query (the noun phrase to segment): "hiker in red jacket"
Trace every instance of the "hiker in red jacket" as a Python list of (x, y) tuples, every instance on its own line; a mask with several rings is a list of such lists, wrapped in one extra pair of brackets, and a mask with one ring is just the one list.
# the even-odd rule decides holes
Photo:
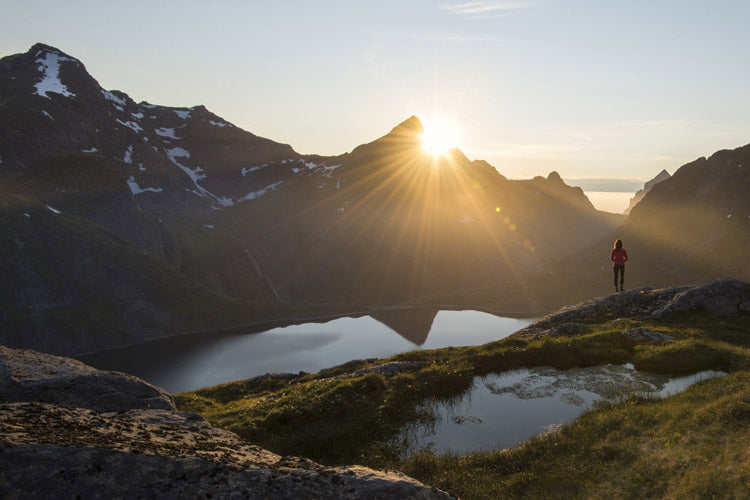
[[(614, 279), (615, 291), (624, 291), (623, 285), (624, 283), (624, 264), (628, 259), (627, 251), (623, 247), (622, 241), (618, 239), (615, 243), (610, 256), (611, 260), (614, 264)], [(618, 290), (618, 272), (620, 277), (620, 284)]]

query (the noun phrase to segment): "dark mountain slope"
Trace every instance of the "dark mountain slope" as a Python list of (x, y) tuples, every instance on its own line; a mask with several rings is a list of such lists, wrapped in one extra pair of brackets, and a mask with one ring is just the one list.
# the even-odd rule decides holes
[[(70, 354), (117, 346), (174, 333), (235, 325), (278, 313), (274, 308), (260, 305), (279, 303), (258, 269), (231, 235), (213, 231), (205, 219), (219, 208), (232, 203), (234, 193), (254, 192), (261, 181), (242, 174), (260, 162), (299, 156), (289, 147), (242, 131), (200, 107), (175, 109), (134, 102), (124, 93), (104, 91), (77, 60), (54, 48), (38, 43), (26, 53), (0, 59), (0, 181), (2, 200), (4, 293), (1, 303), (0, 338), (12, 345), (40, 348)], [(139, 313), (130, 312), (129, 303), (138, 304)], [(18, 327), (33, 324), (31, 330)]]
[(719, 151), (707, 159), (700, 158), (679, 168), (672, 177), (656, 184), (632, 210), (625, 222), (607, 237), (577, 254), (564, 259), (557, 267), (556, 279), (560, 284), (558, 295), (568, 301), (606, 292), (613, 287), (609, 252), (615, 239), (622, 239), (631, 259), (626, 265), (626, 287), (688, 284), (723, 277), (731, 277), (744, 280), (750, 279), (750, 267), (746, 264), (750, 239), (750, 145), (731, 150)]
[(750, 247), (750, 158), (750, 145), (732, 150), (720, 151), (708, 158), (701, 158), (682, 167), (669, 179), (656, 185), (632, 211), (630, 216), (621, 228), (621, 233), (649, 258), (649, 273), (662, 278), (679, 277), (693, 282), (723, 276), (730, 276), (746, 280), (750, 278), (750, 268), (747, 264), (747, 252)]
[(567, 187), (555, 173), (528, 181), (509, 181), (486, 162), (468, 160), (458, 149), (436, 159), (421, 148), (422, 125), (416, 117), (411, 117), (386, 135), (337, 159), (338, 165), (327, 166), (330, 178), (299, 177), (248, 205), (235, 206), (221, 212), (231, 231), (255, 247), (262, 266), (287, 295), (306, 300), (333, 300), (383, 304), (447, 294), (460, 301), (463, 291), (486, 287), (513, 286), (524, 281), (527, 275), (544, 269), (549, 259), (610, 232), (618, 220), (596, 211), (579, 188)]
[(0, 289), (0, 330), (4, 344), (37, 347), (46, 351), (66, 353), (80, 353), (138, 342), (175, 333), (227, 326), (239, 318), (249, 319), (254, 311), (250, 304), (220, 296), (195, 282), (157, 256), (141, 247), (131, 245), (110, 232), (81, 217), (60, 212), (54, 207), (3, 192), (0, 198), (0, 247), (2, 251), (0, 269), (3, 285)]
[[(218, 328), (308, 311), (357, 310), (397, 303), (492, 304), (493, 309), (546, 309), (530, 280), (561, 255), (610, 233), (619, 220), (595, 210), (579, 189), (566, 186), (556, 173), (526, 181), (509, 181), (484, 161), (470, 161), (457, 149), (438, 159), (424, 152), (421, 144), (422, 124), (413, 116), (384, 136), (338, 157), (300, 156), (292, 148), (239, 129), (202, 107), (171, 108), (135, 102), (122, 92), (103, 90), (80, 61), (50, 46), (36, 44), (29, 52), (0, 59), (0, 177), (5, 225), (0, 252), (13, 257), (2, 264), (12, 286), (3, 299), (4, 322), (0, 339), (14, 338), (15, 345), (43, 348), (47, 339), (80, 339), (50, 343), (57, 352), (78, 353), (211, 326)], [(98, 339), (96, 320), (72, 322), (62, 318), (89, 314), (90, 309), (101, 317), (117, 318), (118, 326)], [(139, 304), (150, 312), (123, 318), (127, 300)], [(34, 338), (18, 338), (16, 325), (35, 323)]]

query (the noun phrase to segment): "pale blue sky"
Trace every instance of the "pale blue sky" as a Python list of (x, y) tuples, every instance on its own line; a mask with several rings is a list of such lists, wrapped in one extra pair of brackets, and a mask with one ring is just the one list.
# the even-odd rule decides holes
[(136, 100), (171, 106), (205, 105), (216, 114), (253, 133), (290, 144), (301, 153), (339, 154), (380, 136), (414, 113), (426, 122), (437, 113), (453, 121), (461, 131), (459, 145), (470, 158), (487, 160), (509, 177), (530, 177), (556, 170), (565, 178), (610, 177), (648, 179), (664, 168), (672, 172), (683, 163), (724, 148), (733, 148), (750, 142), (750, 0), (497, 0), (475, 1), (426, 0), (334, 1), (131, 1), (127, 2), (0, 0), (0, 56), (26, 51), (35, 41), (50, 44), (81, 60), (104, 88), (123, 90)]

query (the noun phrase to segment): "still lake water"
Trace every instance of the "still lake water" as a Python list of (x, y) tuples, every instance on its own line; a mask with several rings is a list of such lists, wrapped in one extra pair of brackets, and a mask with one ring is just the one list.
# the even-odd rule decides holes
[(512, 447), (533, 436), (554, 431), (558, 426), (571, 421), (587, 410), (594, 408), (597, 402), (615, 402), (636, 393), (660, 398), (678, 393), (694, 383), (726, 374), (721, 372), (707, 371), (684, 377), (671, 378), (664, 375), (638, 372), (629, 364), (622, 366), (605, 365), (587, 368), (562, 370), (546, 367), (516, 370), (475, 378), (472, 388), (450, 401), (435, 402), (425, 405), (424, 409), (434, 416), (434, 420), (408, 425), (397, 438), (402, 454), (407, 455), (423, 448), (428, 448), (440, 453), (448, 452), (462, 454)]
[(79, 357), (81, 361), (100, 369), (123, 371), (139, 377), (172, 393), (185, 391), (274, 372), (314, 372), (355, 359), (388, 357), (406, 351), (454, 346), (478, 345), (501, 339), (531, 323), (533, 319), (508, 318), (477, 311), (456, 311), (431, 309), (388, 310), (371, 316), (339, 318), (325, 323), (308, 323), (272, 329), (262, 333), (223, 335), (179, 336)]

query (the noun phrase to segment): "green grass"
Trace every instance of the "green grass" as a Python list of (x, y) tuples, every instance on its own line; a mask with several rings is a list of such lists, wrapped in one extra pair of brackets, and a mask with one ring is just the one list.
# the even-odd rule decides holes
[[(396, 469), (462, 498), (557, 498), (613, 496), (628, 498), (656, 497), (735, 498), (750, 497), (750, 321), (747, 317), (728, 318), (698, 313), (655, 322), (623, 321), (593, 325), (577, 335), (529, 339), (513, 337), (482, 346), (409, 352), (392, 357), (391, 361), (419, 361), (424, 364), (391, 377), (373, 373), (347, 378), (336, 377), (382, 361), (355, 363), (316, 374), (304, 374), (286, 379), (268, 377), (230, 383), (175, 396), (180, 410), (201, 412), (213, 424), (233, 431), (252, 442), (283, 455), (301, 455), (328, 465), (357, 463), (373, 467)], [(469, 388), (474, 377), (522, 367), (551, 366), (561, 369), (631, 361), (640, 370), (683, 375), (706, 369), (719, 369), (731, 373), (728, 377), (705, 382), (664, 400), (633, 398), (588, 412), (558, 432), (530, 440), (517, 448), (465, 456), (439, 455), (425, 451), (403, 458), (395, 438), (405, 424), (431, 419), (423, 403), (456, 398)], [(675, 342), (653, 343), (631, 339), (622, 332), (633, 327), (647, 327), (673, 336)]]
[(750, 402), (750, 374), (741, 371), (725, 378), (706, 381), (666, 400), (631, 399), (618, 404), (608, 405), (587, 413), (555, 434), (533, 439), (514, 449), (463, 456), (438, 456), (426, 451), (410, 457), (400, 464), (399, 469), (429, 484), (448, 491), (462, 498), (599, 498), (606, 496), (621, 498), (746, 498), (750, 493)]

